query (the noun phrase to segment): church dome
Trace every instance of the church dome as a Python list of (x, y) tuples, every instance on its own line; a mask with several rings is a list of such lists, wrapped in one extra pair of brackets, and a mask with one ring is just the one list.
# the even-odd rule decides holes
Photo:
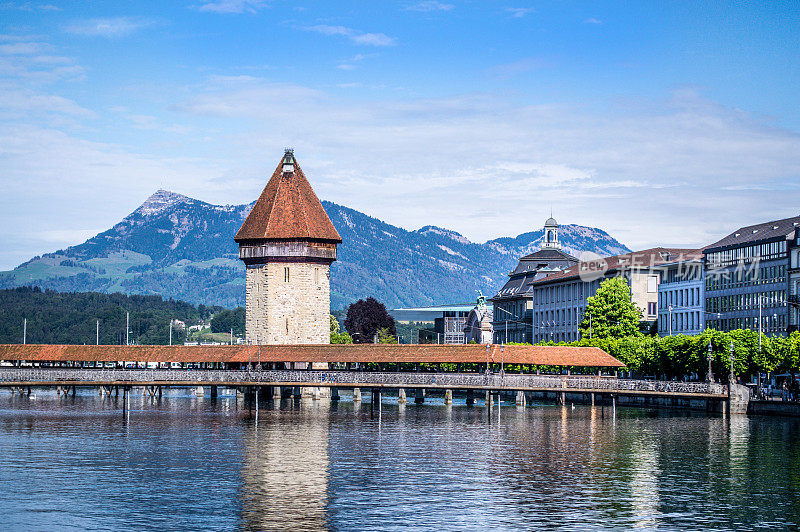
[(551, 217), (547, 219), (545, 223), (545, 227), (551, 227), (549, 226), (557, 227), (558, 225), (557, 221), (552, 217)]

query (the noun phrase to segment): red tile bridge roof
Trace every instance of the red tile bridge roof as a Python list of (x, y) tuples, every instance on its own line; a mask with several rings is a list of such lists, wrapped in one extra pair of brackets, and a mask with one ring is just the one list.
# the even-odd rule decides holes
[[(235, 363), (260, 362), (395, 363), (486, 363), (487, 359), (487, 346), (474, 344), (464, 345), (415, 344), (409, 345), (387, 344), (284, 345), (238, 346), (147, 346), (12, 344), (0, 344), (0, 361), (43, 361), (52, 362), (67, 361), (84, 362), (88, 361), (173, 362), (199, 363), (204, 362)], [(610, 367), (624, 367), (623, 363), (597, 347), (537, 346), (511, 346), (489, 345), (488, 358), (491, 363), (524, 364), (558, 366)]]

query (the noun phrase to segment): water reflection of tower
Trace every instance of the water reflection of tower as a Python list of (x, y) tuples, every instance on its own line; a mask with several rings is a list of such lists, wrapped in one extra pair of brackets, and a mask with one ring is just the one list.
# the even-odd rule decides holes
[(327, 517), (326, 513), (329, 470), (328, 442), (329, 402), (305, 400), (291, 408), (262, 411), (260, 422), (249, 426), (245, 436), (242, 470), (242, 515), (244, 528), (248, 530), (319, 530), (327, 527)]

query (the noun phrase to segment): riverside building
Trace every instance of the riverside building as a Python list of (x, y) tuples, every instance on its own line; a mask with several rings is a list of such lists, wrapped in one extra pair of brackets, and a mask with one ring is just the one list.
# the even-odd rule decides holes
[(533, 342), (532, 315), (534, 308), (533, 282), (572, 267), (578, 263), (578, 259), (562, 251), (559, 239), (559, 225), (555, 219), (551, 217), (544, 224), (544, 234), (540, 250), (520, 258), (517, 266), (509, 275), (509, 280), (490, 300), (493, 306), (492, 318), (493, 338), (494, 343), (521, 342)]
[(632, 301), (642, 311), (643, 325), (649, 328), (654, 326), (659, 314), (658, 297), (662, 266), (678, 261), (699, 260), (702, 256), (699, 250), (666, 248), (660, 247), (591, 261), (583, 261), (567, 270), (544, 277), (532, 283), (533, 302), (532, 327), (534, 343), (549, 341), (575, 341), (581, 338), (579, 326), (586, 315), (587, 300), (597, 292), (603, 280), (613, 277), (623, 277), (630, 288)]
[(758, 330), (769, 336), (783, 336), (798, 329), (800, 322), (798, 315), (798, 297), (800, 290), (800, 216), (740, 228), (704, 250), (706, 327), (726, 331), (740, 328)]
[(686, 260), (678, 260), (661, 266), (661, 275), (658, 287), (658, 335), (663, 336), (675, 334), (684, 334), (691, 335), (701, 333), (705, 327), (704, 271), (702, 257)]

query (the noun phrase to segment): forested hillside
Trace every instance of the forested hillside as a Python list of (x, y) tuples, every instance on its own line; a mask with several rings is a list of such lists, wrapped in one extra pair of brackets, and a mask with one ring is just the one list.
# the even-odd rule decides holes
[[(96, 324), (99, 319), (100, 344), (125, 344), (126, 313), (130, 312), (130, 343), (165, 345), (169, 343), (169, 324), (172, 319), (184, 321), (189, 325), (208, 318), (214, 313), (220, 311), (222, 307), (196, 306), (182, 301), (164, 300), (159, 296), (107, 294), (93, 292), (77, 293), (66, 293), (49, 290), (44, 291), (37, 287), (22, 287), (13, 289), (0, 290), (0, 343), (23, 343), (23, 321), (27, 318), (27, 344), (94, 344), (96, 340)], [(183, 343), (185, 333), (175, 328), (173, 332), (173, 343)]]

